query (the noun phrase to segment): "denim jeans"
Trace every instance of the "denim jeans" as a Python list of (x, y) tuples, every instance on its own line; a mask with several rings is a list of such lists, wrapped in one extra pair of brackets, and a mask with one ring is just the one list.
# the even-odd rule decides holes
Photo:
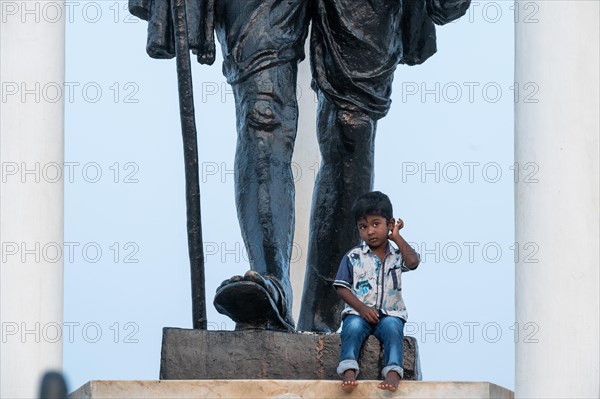
[(373, 334), (383, 345), (385, 366), (382, 371), (382, 375), (385, 377), (389, 371), (396, 371), (402, 378), (403, 374), (402, 364), (403, 354), (404, 321), (398, 317), (381, 315), (378, 324), (371, 324), (359, 316), (351, 314), (344, 317), (341, 335), (341, 346), (340, 361), (337, 371), (341, 376), (347, 369), (354, 369), (358, 373), (359, 369), (358, 362), (359, 353), (362, 346), (369, 335)]

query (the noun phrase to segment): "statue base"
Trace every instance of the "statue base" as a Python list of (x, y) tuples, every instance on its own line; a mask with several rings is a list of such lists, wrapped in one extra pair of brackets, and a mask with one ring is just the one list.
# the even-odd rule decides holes
[(361, 381), (357, 388), (350, 394), (343, 391), (340, 386), (340, 381), (272, 380), (204, 380), (200, 381), (90, 381), (71, 394), (70, 399), (120, 399), (124, 398), (157, 399), (204, 398), (208, 399), (225, 398), (275, 399), (288, 398), (320, 399), (377, 398), (387, 397), (394, 398), (420, 398), (513, 399), (515, 394), (508, 389), (486, 382), (438, 382), (402, 381), (396, 392), (383, 391), (377, 388), (378, 381)]
[[(339, 380), (336, 370), (339, 362), (340, 344), (340, 334), (294, 333), (264, 330), (214, 331), (171, 328), (164, 328), (161, 356), (160, 380), (274, 379), (293, 380)], [(362, 349), (359, 361), (361, 369), (359, 379), (374, 380), (381, 379), (381, 370), (383, 366), (383, 352), (377, 339), (371, 335)], [(416, 338), (405, 336), (403, 367), (405, 380), (418, 380), (422, 379)]]

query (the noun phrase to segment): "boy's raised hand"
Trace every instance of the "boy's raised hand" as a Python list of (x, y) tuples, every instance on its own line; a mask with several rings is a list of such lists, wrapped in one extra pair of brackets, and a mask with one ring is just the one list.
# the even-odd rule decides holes
[(418, 265), (420, 261), (419, 255), (415, 251), (404, 239), (399, 233), (399, 230), (404, 227), (404, 223), (402, 219), (398, 218), (394, 224), (394, 219), (391, 219), (391, 223), (393, 224), (393, 227), (390, 234), (389, 233), (388, 239), (393, 241), (396, 245), (401, 253), (405, 264), (407, 268), (411, 269), (415, 269)]
[(403, 228), (404, 224), (404, 223), (402, 219), (398, 218), (395, 222), (393, 218), (391, 223), (394, 223), (393, 229), (388, 238), (393, 241), (395, 241), (395, 238), (400, 238), (399, 231)]

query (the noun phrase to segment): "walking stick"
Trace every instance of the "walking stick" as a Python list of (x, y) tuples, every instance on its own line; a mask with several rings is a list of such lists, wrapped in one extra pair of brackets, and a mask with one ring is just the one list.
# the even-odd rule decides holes
[(175, 42), (179, 100), (181, 122), (184, 150), (185, 177), (186, 189), (186, 202), (188, 246), (191, 273), (193, 329), (207, 329), (205, 290), (204, 255), (202, 238), (200, 193), (198, 165), (197, 132), (196, 128), (190, 55), (189, 50), (185, 0), (172, 0), (171, 4), (175, 34)]

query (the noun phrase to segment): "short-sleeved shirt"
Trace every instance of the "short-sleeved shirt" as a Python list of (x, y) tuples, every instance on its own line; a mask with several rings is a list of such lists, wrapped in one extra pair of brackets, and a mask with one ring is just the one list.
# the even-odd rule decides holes
[[(402, 296), (401, 273), (412, 270), (405, 265), (400, 251), (389, 244), (383, 262), (379, 258), (370, 248), (367, 244), (360, 245), (349, 251), (342, 260), (333, 285), (348, 288), (363, 303), (378, 310), (383, 314), (401, 318), (406, 321), (409, 316)], [(346, 304), (342, 312), (342, 317), (348, 314), (360, 314), (353, 308)]]

